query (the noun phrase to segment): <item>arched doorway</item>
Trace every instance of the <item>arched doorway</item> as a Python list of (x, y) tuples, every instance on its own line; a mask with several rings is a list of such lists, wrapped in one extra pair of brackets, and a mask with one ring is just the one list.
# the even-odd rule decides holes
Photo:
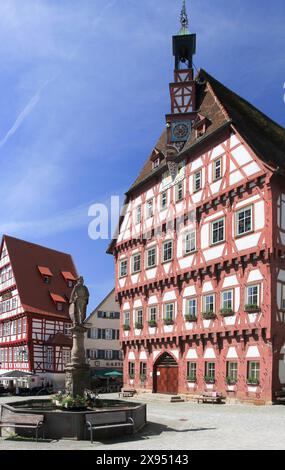
[(172, 394), (178, 394), (178, 365), (174, 357), (167, 353), (163, 353), (158, 359), (154, 365), (153, 374), (153, 393)]

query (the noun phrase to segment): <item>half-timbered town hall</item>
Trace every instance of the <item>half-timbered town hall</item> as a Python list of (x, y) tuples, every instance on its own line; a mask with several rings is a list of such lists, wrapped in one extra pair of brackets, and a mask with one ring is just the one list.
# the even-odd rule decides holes
[(124, 386), (160, 393), (195, 395), (205, 391), (219, 392), (230, 398), (246, 401), (273, 402), (276, 393), (285, 387), (285, 130), (202, 69), (194, 76), (192, 59), (196, 51), (196, 35), (189, 32), (188, 19), (184, 2), (181, 18), (181, 30), (173, 38), (173, 53), (175, 62), (174, 79), (170, 84), (171, 109), (166, 118), (166, 126), (136, 180), (126, 194), (126, 206), (120, 221), (118, 236), (111, 242), (108, 252), (114, 254), (116, 270), (116, 293), (121, 309), (121, 338), (124, 354)]
[(3, 236), (0, 254), (0, 373), (16, 370), (41, 374), (50, 384), (59, 385), (64, 382), (64, 372), (65, 364), (69, 361), (72, 342), (70, 333), (67, 328), (71, 326), (68, 310), (69, 299), (77, 274), (76, 268), (70, 255), (8, 236)]

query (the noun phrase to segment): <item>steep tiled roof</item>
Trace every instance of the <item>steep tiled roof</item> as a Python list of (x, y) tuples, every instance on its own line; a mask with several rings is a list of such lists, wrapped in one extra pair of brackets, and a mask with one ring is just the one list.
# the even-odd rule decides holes
[[(248, 102), (232, 91), (210, 75), (205, 70), (201, 70), (196, 78), (196, 99), (198, 112), (208, 119), (210, 124), (202, 138), (197, 139), (193, 131), (181, 154), (189, 152), (193, 146), (210, 136), (216, 131), (228, 124), (232, 124), (242, 136), (261, 160), (274, 168), (281, 167), (285, 172), (285, 129), (276, 123)], [(159, 167), (154, 170), (152, 168), (151, 155), (147, 160), (140, 173), (130, 188), (127, 193), (128, 194), (138, 187), (142, 183), (151, 177), (165, 170), (165, 160)], [(155, 147), (166, 153), (166, 131), (164, 131), (161, 136)]]
[[(68, 301), (72, 290), (67, 283), (62, 275), (62, 271), (66, 271), (70, 272), (77, 278), (77, 271), (71, 256), (67, 254), (54, 250), (5, 235), (2, 241), (2, 247), (4, 242), (7, 248), (18, 290), (21, 302), (25, 310), (30, 312), (60, 317), (69, 318), (68, 307), (65, 303), (62, 311), (58, 311), (56, 304), (52, 299), (51, 294), (55, 294)], [(43, 266), (49, 268), (53, 275), (48, 284), (45, 283), (41, 274), (37, 266)]]

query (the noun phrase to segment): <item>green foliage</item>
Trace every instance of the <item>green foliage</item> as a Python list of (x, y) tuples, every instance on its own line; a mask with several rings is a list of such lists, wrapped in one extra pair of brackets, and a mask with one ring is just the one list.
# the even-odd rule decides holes
[(55, 405), (61, 408), (71, 409), (80, 408), (87, 408), (89, 404), (90, 400), (90, 399), (84, 396), (79, 396), (73, 397), (70, 395), (64, 394), (60, 394), (60, 393), (56, 395), (55, 395), (52, 400)]
[(130, 331), (130, 325), (126, 324), (123, 325), (123, 330), (126, 331)]

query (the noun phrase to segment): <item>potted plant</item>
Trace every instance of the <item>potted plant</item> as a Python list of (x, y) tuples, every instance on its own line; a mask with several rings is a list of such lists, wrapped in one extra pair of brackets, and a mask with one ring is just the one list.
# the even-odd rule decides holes
[(87, 409), (90, 401), (90, 399), (84, 396), (80, 396), (72, 397), (71, 395), (63, 394), (58, 394), (54, 396), (52, 400), (54, 404), (58, 407), (62, 409), (69, 410), (83, 410)]
[(123, 326), (123, 330), (126, 331), (130, 331), (130, 325), (128, 324), (124, 324)]
[(167, 318), (164, 319), (164, 324), (167, 325), (173, 325), (174, 323), (175, 322), (171, 319)]
[(197, 317), (194, 315), (186, 314), (185, 317), (186, 322), (195, 322), (197, 321)]
[(230, 376), (228, 376), (227, 375), (226, 380), (227, 385), (235, 385), (237, 383), (237, 379), (234, 378)]
[(135, 378), (135, 374), (133, 373), (129, 373), (129, 379), (134, 379)]
[(260, 311), (260, 307), (256, 304), (248, 304), (246, 305), (245, 306), (245, 311), (249, 313), (253, 313), (258, 312)]
[(148, 323), (149, 327), (156, 328), (157, 326), (157, 322), (154, 320), (150, 320)]
[(205, 311), (207, 312), (203, 312), (202, 315), (204, 319), (214, 319), (216, 316), (214, 312), (215, 311)]
[(227, 307), (223, 308), (220, 311), (221, 315), (224, 316), (230, 316), (234, 315), (234, 313), (232, 309), (233, 308), (225, 308)]
[(258, 386), (260, 382), (258, 378), (253, 377), (249, 377), (247, 380), (247, 384), (250, 385), (254, 385)]
[(137, 329), (142, 330), (143, 328), (143, 324), (140, 322), (136, 322), (135, 325), (135, 329)]
[(145, 374), (141, 374), (140, 376), (140, 380), (143, 384), (146, 380), (146, 375)]
[(205, 376), (204, 379), (206, 383), (210, 384), (214, 384), (215, 382), (215, 378), (211, 376)]

